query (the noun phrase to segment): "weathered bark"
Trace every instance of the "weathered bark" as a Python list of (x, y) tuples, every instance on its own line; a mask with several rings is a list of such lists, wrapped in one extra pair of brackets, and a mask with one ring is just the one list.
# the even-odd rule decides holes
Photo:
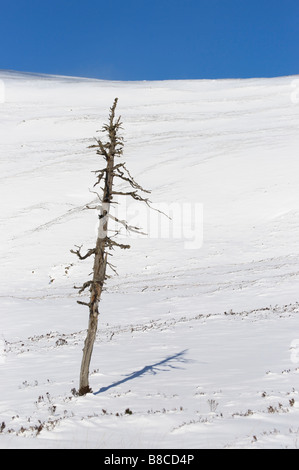
[(83, 355), (81, 364), (80, 377), (80, 382), (79, 395), (81, 396), (93, 392), (89, 385), (89, 370), (92, 353), (97, 331), (98, 323), (98, 314), (94, 315), (90, 313), (89, 317), (88, 332), (86, 337), (83, 351)]
[[(97, 180), (94, 186), (104, 182), (101, 196), (96, 192), (100, 203), (94, 207), (86, 206), (86, 209), (100, 209), (98, 230), (96, 244), (95, 248), (89, 249), (84, 256), (81, 252), (82, 246), (77, 246), (77, 250), (71, 250), (72, 253), (77, 255), (80, 260), (84, 260), (94, 255), (92, 279), (87, 281), (80, 287), (76, 287), (81, 295), (88, 287), (90, 293), (89, 302), (78, 301), (78, 303), (89, 307), (89, 319), (87, 333), (84, 345), (80, 374), (79, 395), (84, 395), (92, 392), (89, 383), (89, 369), (98, 326), (99, 304), (105, 281), (108, 277), (106, 273), (107, 265), (115, 272), (116, 272), (112, 264), (107, 262), (108, 252), (112, 250), (116, 247), (123, 249), (129, 249), (130, 245), (120, 244), (113, 240), (108, 235), (108, 223), (110, 218), (119, 224), (124, 226), (127, 231), (142, 233), (138, 227), (131, 226), (125, 221), (110, 215), (110, 206), (113, 201), (113, 195), (125, 196), (129, 196), (136, 200), (145, 202), (149, 206), (149, 200), (140, 196), (139, 191), (150, 192), (142, 188), (131, 176), (124, 163), (115, 164), (115, 158), (121, 156), (123, 152), (123, 140), (118, 134), (121, 125), (120, 118), (115, 119), (115, 110), (117, 105), (118, 99), (116, 98), (113, 105), (110, 110), (109, 123), (103, 126), (103, 131), (108, 134), (108, 142), (104, 144), (100, 139), (97, 139), (97, 143), (89, 148), (97, 148), (97, 154), (102, 156), (106, 162), (105, 168), (95, 171), (97, 176)], [(122, 180), (130, 185), (133, 190), (127, 192), (113, 191), (113, 182), (114, 176)]]
[(92, 283), (89, 308), (89, 322), (87, 331), (87, 335), (85, 340), (81, 365), (79, 395), (84, 395), (93, 391), (89, 386), (89, 369), (95, 340), (97, 331), (98, 324), (99, 308), (98, 308), (105, 279), (107, 260), (107, 255), (103, 251), (103, 241), (98, 238), (97, 244), (99, 247), (95, 256), (94, 266), (93, 283)]
[(109, 134), (108, 153), (104, 148), (102, 142), (99, 146), (101, 150), (101, 154), (105, 157), (107, 164), (105, 171), (105, 184), (103, 192), (103, 202), (99, 219), (99, 226), (96, 245), (94, 252), (93, 278), (90, 284), (89, 321), (83, 352), (83, 356), (81, 365), (80, 378), (79, 395), (84, 395), (92, 391), (89, 385), (89, 370), (93, 348), (96, 337), (98, 324), (99, 308), (98, 308), (106, 276), (107, 256), (105, 252), (108, 229), (109, 210), (112, 199), (113, 176), (114, 160), (118, 142), (117, 137), (117, 132), (121, 122), (114, 124), (115, 110), (117, 103), (116, 99), (111, 110), (109, 121), (109, 126), (105, 126)]

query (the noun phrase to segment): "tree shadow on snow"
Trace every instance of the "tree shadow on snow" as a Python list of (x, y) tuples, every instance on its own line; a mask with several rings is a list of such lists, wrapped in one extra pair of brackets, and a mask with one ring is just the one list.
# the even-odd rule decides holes
[(181, 363), (186, 363), (191, 361), (184, 357), (185, 353), (189, 350), (184, 350), (180, 352), (171, 356), (169, 356), (157, 363), (150, 365), (148, 365), (143, 368), (128, 375), (124, 378), (105, 387), (100, 388), (97, 392), (94, 392), (94, 396), (95, 395), (102, 393), (112, 388), (142, 376), (148, 373), (155, 375), (159, 372), (164, 371), (168, 371), (171, 369), (178, 369), (182, 368), (174, 364), (178, 362)]

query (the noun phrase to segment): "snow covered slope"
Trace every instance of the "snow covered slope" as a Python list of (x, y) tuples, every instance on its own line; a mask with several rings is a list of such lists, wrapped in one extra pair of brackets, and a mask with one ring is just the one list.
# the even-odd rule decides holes
[[(298, 150), (299, 106), (294, 99), (295, 77), (241, 80), (140, 82), (118, 82), (25, 74), (2, 71), (0, 77), (5, 86), (5, 102), (0, 104), (0, 198), (1, 202), (0, 327), (0, 447), (117, 448), (262, 448), (297, 447), (299, 436), (299, 217)], [(151, 189), (152, 204), (169, 210), (176, 224), (180, 208), (203, 209), (203, 245), (186, 244), (186, 236), (175, 236), (171, 225), (163, 231), (164, 237), (153, 236), (153, 227), (148, 226), (149, 237), (131, 238), (131, 251), (114, 252), (113, 262), (117, 267), (119, 276), (112, 275), (102, 300), (99, 334), (93, 356), (91, 382), (95, 394), (79, 398), (70, 391), (78, 386), (78, 376), (87, 319), (87, 309), (77, 304), (78, 292), (72, 287), (85, 281), (91, 269), (90, 261), (81, 262), (69, 252), (75, 245), (94, 246), (97, 214), (83, 208), (96, 198), (90, 191), (95, 181), (92, 171), (102, 167), (102, 163), (90, 146), (106, 119), (114, 97), (119, 97), (118, 111), (123, 120), (125, 141), (124, 158), (132, 174), (145, 187)], [(186, 223), (186, 211), (181, 213), (181, 225)], [(193, 212), (193, 220), (202, 220)]]

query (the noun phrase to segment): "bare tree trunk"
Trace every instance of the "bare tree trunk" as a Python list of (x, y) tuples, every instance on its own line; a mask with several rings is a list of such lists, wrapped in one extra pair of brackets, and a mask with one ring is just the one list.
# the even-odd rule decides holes
[(89, 318), (88, 331), (84, 346), (80, 374), (80, 382), (79, 395), (81, 396), (92, 392), (92, 391), (89, 385), (89, 370), (93, 347), (96, 337), (98, 322), (98, 315), (92, 315), (90, 312)]
[(108, 229), (108, 223), (110, 204), (112, 200), (113, 177), (114, 161), (116, 146), (118, 142), (117, 137), (117, 133), (120, 122), (114, 124), (115, 111), (118, 100), (116, 98), (111, 109), (109, 124), (106, 128), (109, 135), (108, 152), (102, 148), (107, 162), (105, 173), (105, 184), (103, 192), (103, 201), (100, 215), (99, 216), (99, 226), (96, 244), (93, 271), (93, 278), (90, 290), (89, 317), (88, 329), (83, 351), (83, 356), (81, 365), (80, 378), (79, 395), (84, 395), (92, 391), (89, 385), (89, 370), (92, 353), (97, 331), (99, 311), (98, 307), (106, 277), (107, 255), (105, 252)]
[[(124, 163), (115, 164), (115, 157), (120, 157), (123, 152), (123, 139), (117, 135), (121, 125), (120, 118), (115, 119), (115, 110), (117, 105), (118, 99), (116, 98), (113, 105), (110, 110), (109, 120), (108, 124), (104, 125), (103, 129), (108, 135), (108, 142), (103, 144), (101, 140), (96, 138), (97, 144), (89, 148), (97, 148), (97, 154), (103, 156), (106, 162), (105, 168), (95, 171), (98, 179), (94, 186), (104, 181), (104, 187), (102, 188), (102, 197), (97, 193), (101, 204), (100, 208), (98, 234), (97, 233), (96, 247), (87, 251), (85, 255), (81, 254), (81, 247), (77, 247), (77, 250), (70, 250), (82, 260), (94, 255), (94, 260), (92, 276), (92, 280), (86, 282), (79, 288), (79, 293), (84, 292), (88, 287), (90, 292), (89, 303), (78, 301), (78, 303), (85, 305), (89, 307), (89, 319), (86, 339), (84, 345), (80, 373), (79, 395), (84, 395), (92, 392), (89, 383), (89, 369), (98, 326), (99, 304), (105, 281), (107, 279), (106, 270), (108, 264), (115, 272), (113, 265), (107, 261), (108, 255), (107, 250), (113, 250), (115, 246), (124, 249), (129, 249), (129, 245), (120, 244), (111, 239), (108, 235), (108, 224), (109, 218), (112, 218), (115, 222), (124, 226), (126, 230), (141, 233), (139, 228), (131, 226), (124, 221), (110, 215), (110, 207), (114, 195), (129, 196), (138, 201), (142, 201), (149, 205), (149, 200), (140, 196), (139, 191), (150, 192), (142, 188), (133, 178), (127, 169)], [(121, 179), (133, 189), (133, 191), (123, 192), (113, 191), (113, 183), (114, 177)], [(93, 207), (85, 206), (89, 209), (98, 209), (99, 206)]]
[(87, 393), (91, 393), (92, 391), (89, 385), (89, 370), (93, 348), (96, 337), (98, 322), (99, 311), (98, 307), (106, 274), (107, 254), (104, 253), (103, 247), (106, 242), (102, 239), (98, 238), (94, 263), (93, 278), (93, 284), (92, 282), (89, 310), (89, 320), (86, 339), (85, 340), (81, 365), (80, 378), (79, 395), (84, 395)]

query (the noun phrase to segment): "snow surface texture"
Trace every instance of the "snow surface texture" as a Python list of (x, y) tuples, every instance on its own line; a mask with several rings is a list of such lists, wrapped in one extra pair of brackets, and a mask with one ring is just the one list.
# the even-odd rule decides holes
[[(169, 448), (297, 448), (299, 444), (299, 293), (299, 182), (299, 108), (295, 86), (298, 77), (263, 79), (206, 81), (118, 82), (0, 72), (2, 98), (0, 108), (1, 138), (1, 157), (0, 372), (0, 448)], [(87, 308), (77, 304), (78, 292), (73, 287), (86, 281), (91, 270), (91, 258), (81, 263), (70, 251), (76, 244), (88, 249), (94, 246), (96, 231), (96, 213), (83, 208), (95, 200), (93, 171), (102, 167), (102, 160), (89, 147), (105, 121), (115, 96), (119, 98), (118, 112), (124, 123), (124, 158), (131, 173), (143, 186), (152, 190), (152, 203), (170, 209), (174, 222), (181, 207), (197, 209), (192, 221), (200, 221), (200, 211), (203, 206), (203, 245), (187, 246), (185, 232), (179, 237), (166, 229), (161, 236), (153, 236), (153, 227), (147, 227), (150, 236), (130, 238), (131, 250), (115, 250), (113, 260), (119, 275), (112, 274), (102, 298), (99, 330), (91, 367), (91, 384), (94, 394), (79, 398), (75, 395), (88, 316)]]

